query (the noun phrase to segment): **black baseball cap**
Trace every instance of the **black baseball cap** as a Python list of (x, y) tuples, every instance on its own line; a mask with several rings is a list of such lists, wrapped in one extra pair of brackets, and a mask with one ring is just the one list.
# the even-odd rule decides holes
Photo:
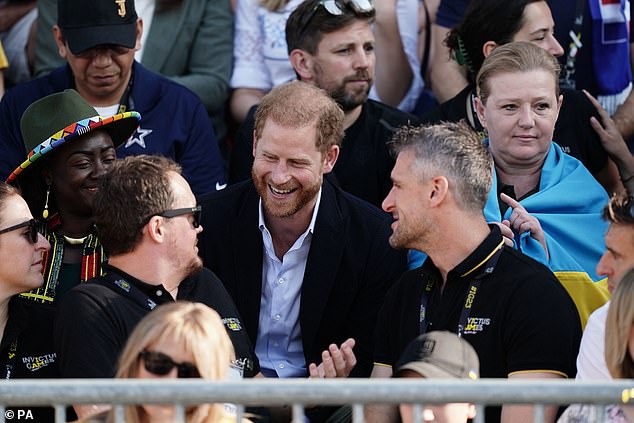
[(99, 45), (117, 45), (129, 48), (134, 48), (136, 44), (136, 29), (137, 15), (133, 0), (58, 0), (58, 24), (61, 29), (70, 49), (73, 54), (78, 54)]

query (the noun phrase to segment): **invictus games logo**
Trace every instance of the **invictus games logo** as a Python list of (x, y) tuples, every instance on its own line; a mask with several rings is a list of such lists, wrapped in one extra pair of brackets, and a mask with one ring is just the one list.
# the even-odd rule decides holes
[(119, 287), (126, 292), (130, 293), (130, 284), (126, 281), (123, 279), (117, 279), (114, 283)]
[(56, 353), (52, 353), (50, 354), (46, 354), (39, 356), (31, 356), (23, 357), (22, 361), (26, 368), (32, 372), (37, 371), (51, 364), (55, 363), (56, 359)]
[(469, 317), (467, 321), (466, 328), (465, 326), (463, 334), (475, 334), (478, 332), (482, 332), (485, 328), (485, 327), (490, 325), (492, 319), (488, 318)]
[(238, 318), (223, 318), (222, 321), (223, 323), (229, 330), (234, 331), (239, 331), (242, 329), (240, 321)]

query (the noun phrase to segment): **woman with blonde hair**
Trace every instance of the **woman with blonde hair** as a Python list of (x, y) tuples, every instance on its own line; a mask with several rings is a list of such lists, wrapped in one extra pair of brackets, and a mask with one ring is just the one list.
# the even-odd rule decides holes
[(634, 269), (630, 269), (625, 274), (614, 290), (611, 300), (606, 322), (605, 353), (606, 363), (612, 377), (617, 378), (634, 379)]
[[(201, 303), (177, 302), (160, 306), (141, 320), (130, 336), (121, 354), (116, 378), (200, 378), (210, 380), (219, 380), (227, 378), (234, 353), (231, 341), (219, 316), (214, 310)], [(129, 423), (174, 422), (176, 417), (175, 405), (148, 404), (127, 406), (125, 410), (125, 421)], [(186, 421), (212, 423), (230, 420), (225, 411), (223, 404), (203, 404), (186, 409)], [(108, 421), (114, 416), (111, 410)]]

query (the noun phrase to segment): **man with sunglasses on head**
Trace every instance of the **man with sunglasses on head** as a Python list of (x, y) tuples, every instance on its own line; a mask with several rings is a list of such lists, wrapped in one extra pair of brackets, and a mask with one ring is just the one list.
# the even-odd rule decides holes
[[(610, 223), (605, 236), (606, 249), (597, 266), (596, 273), (607, 278), (607, 288), (611, 295), (621, 278), (630, 268), (634, 267), (634, 200), (632, 196), (619, 195), (613, 197), (603, 211), (603, 219)], [(608, 302), (594, 311), (590, 316), (584, 330), (577, 359), (577, 380), (607, 380), (612, 379), (605, 360), (605, 327), (608, 309), (610, 302)]]
[(140, 127), (117, 150), (117, 157), (144, 154), (157, 154), (172, 158), (182, 166), (184, 175), (196, 194), (214, 191), (225, 187), (224, 167), (214, 129), (203, 105), (196, 95), (182, 86), (145, 68), (134, 60), (135, 51), (140, 49), (143, 23), (137, 16), (133, 0), (93, 0), (88, 3), (82, 0), (59, 0), (57, 4), (58, 16), (53, 31), (59, 54), (66, 60), (67, 64), (42, 77), (18, 86), (7, 92), (0, 103), (0, 179), (4, 180), (23, 161), (26, 154), (20, 129), (20, 118), (29, 105), (39, 99), (51, 94), (73, 88), (102, 116), (108, 117), (127, 111), (137, 111), (144, 117)]
[[(55, 340), (62, 376), (69, 378), (106, 378), (114, 376), (118, 357), (130, 333), (141, 319), (158, 305), (179, 300), (201, 302), (215, 309), (222, 318), (235, 350), (236, 357), (235, 368), (244, 376), (253, 376), (259, 372), (259, 364), (234, 304), (222, 284), (212, 272), (204, 268), (198, 255), (197, 236), (203, 229), (199, 222), (201, 209), (177, 164), (167, 158), (141, 155), (128, 157), (115, 163), (111, 171), (102, 178), (94, 202), (95, 219), (103, 246), (109, 252), (109, 264), (104, 267), (104, 274), (68, 292), (59, 305), (56, 321)], [(96, 406), (75, 406), (80, 418), (96, 411)]]
[[(326, 91), (344, 111), (344, 135), (340, 156), (329, 177), (345, 191), (357, 196), (379, 207), (382, 200), (390, 190), (390, 173), (394, 163), (387, 145), (395, 130), (402, 125), (416, 122), (416, 117), (368, 98), (375, 74), (375, 38), (371, 29), (375, 14), (373, 4), (366, 0), (306, 0), (291, 13), (286, 24), (286, 38), (290, 61), (299, 80), (312, 84)], [(252, 151), (255, 109), (253, 107), (237, 134), (230, 169), (230, 183), (248, 179), (253, 161)]]

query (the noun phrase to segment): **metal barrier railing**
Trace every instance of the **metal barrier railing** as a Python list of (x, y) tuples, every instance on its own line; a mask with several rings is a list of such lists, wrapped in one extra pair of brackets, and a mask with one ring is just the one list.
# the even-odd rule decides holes
[(56, 422), (65, 422), (65, 406), (71, 404), (112, 404), (122, 418), (123, 404), (176, 404), (179, 415), (184, 416), (184, 406), (205, 403), (238, 403), (238, 422), (246, 406), (269, 406), (292, 405), (293, 421), (302, 422), (305, 405), (352, 405), (353, 423), (363, 422), (363, 405), (376, 403), (393, 404), (407, 403), (420, 404), (437, 404), (453, 402), (469, 402), (477, 405), (476, 423), (484, 421), (484, 405), (519, 404), (536, 404), (535, 422), (543, 421), (543, 405), (581, 403), (603, 405), (624, 403), (634, 399), (634, 380), (620, 380), (605, 382), (584, 382), (565, 380), (528, 380), (486, 379), (476, 381), (409, 379), (337, 379), (319, 380), (297, 379), (255, 379), (226, 382), (212, 382), (199, 380), (157, 379), (132, 379), (124, 380), (102, 379), (66, 379), (62, 380), (20, 380), (0, 381), (0, 421), (16, 421), (18, 416), (6, 416), (4, 406), (21, 407), (52, 405), (56, 408)]

